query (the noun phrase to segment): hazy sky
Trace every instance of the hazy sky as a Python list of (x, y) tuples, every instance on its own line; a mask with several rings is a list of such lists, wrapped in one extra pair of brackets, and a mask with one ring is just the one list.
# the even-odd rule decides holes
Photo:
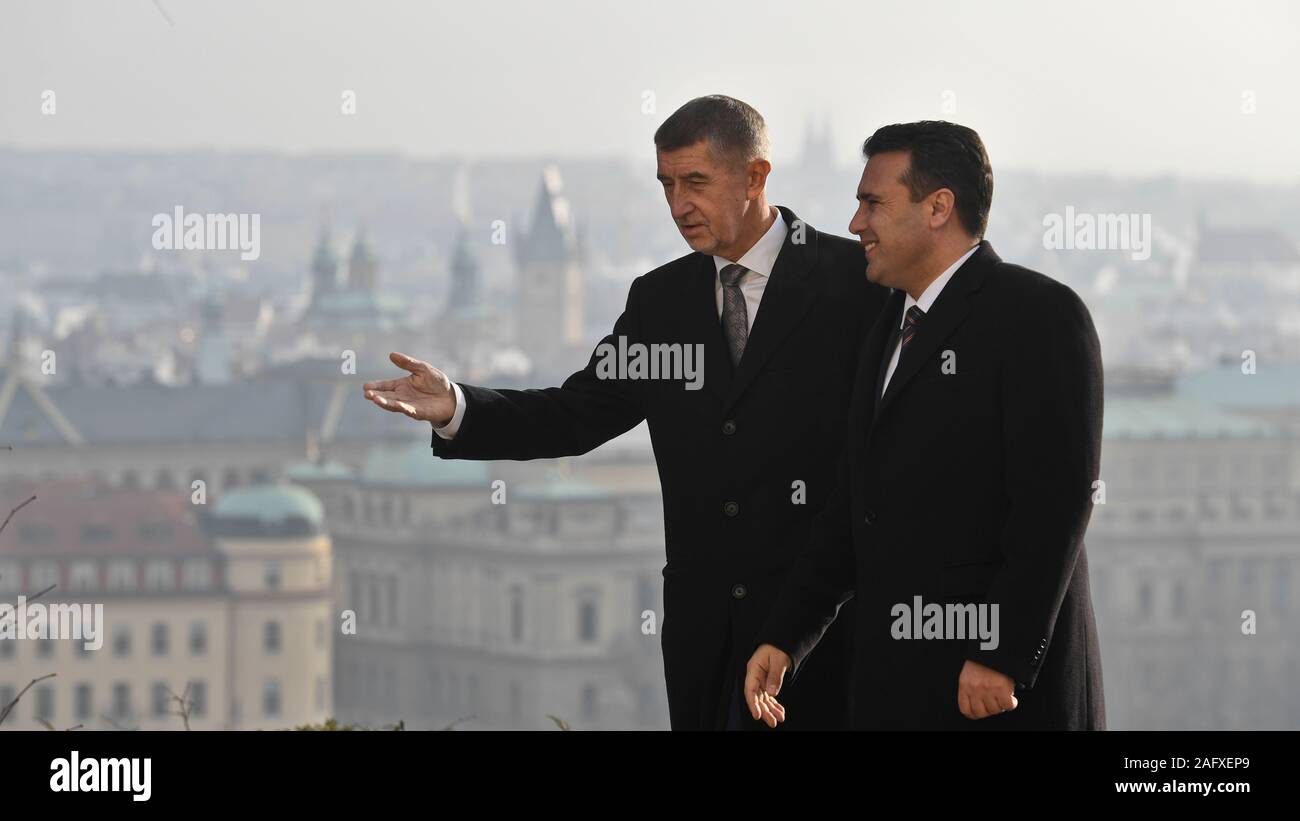
[[(101, 0), (0, 2), (0, 148), (246, 148), (294, 151), (395, 150), (414, 155), (619, 155), (650, 159), (652, 130), (682, 101), (715, 90), (752, 102), (768, 119), (777, 160), (799, 153), (808, 117), (830, 117), (837, 153), (851, 163), (863, 137), (885, 122), (943, 117), (980, 130), (995, 166), (1145, 176), (1165, 174), (1291, 182), (1300, 181), (1300, 11), (1284, 2), (891, 3), (800, 0), (767, 3), (688, 0), (549, 2), (275, 2), (156, 0)], [(356, 91), (356, 115), (340, 113), (342, 90)], [(42, 92), (55, 91), (56, 115), (41, 115)], [(646, 91), (654, 93), (655, 113), (642, 113)]]

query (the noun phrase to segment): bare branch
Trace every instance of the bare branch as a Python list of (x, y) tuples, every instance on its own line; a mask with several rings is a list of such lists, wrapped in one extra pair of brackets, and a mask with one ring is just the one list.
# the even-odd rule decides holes
[(188, 682), (182, 694), (178, 696), (168, 688), (168, 693), (171, 699), (177, 703), (177, 710), (172, 712), (173, 715), (177, 715), (181, 717), (186, 731), (190, 731), (189, 715), (193, 705), (188, 696), (190, 685)]
[(51, 673), (44, 676), (31, 680), (17, 695), (13, 700), (0, 711), (0, 725), (7, 718), (26, 692), (34, 685), (46, 679), (55, 677), (56, 673)]
[(451, 731), (459, 724), (476, 719), (476, 715), (469, 715), (456, 720), (441, 729), (444, 731)]
[(2, 524), (0, 524), (0, 533), (3, 533), (3, 531), (16, 512), (23, 507), (36, 499), (36, 495), (33, 495), (32, 497), (23, 502), (13, 509), (10, 512)]
[(129, 731), (137, 731), (139, 727), (125, 727), (117, 723), (116, 721), (109, 717), (101, 714), (100, 719), (116, 730)]

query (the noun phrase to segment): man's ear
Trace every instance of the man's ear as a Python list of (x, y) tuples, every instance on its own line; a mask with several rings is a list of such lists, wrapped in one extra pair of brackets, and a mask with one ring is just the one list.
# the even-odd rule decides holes
[(930, 194), (930, 210), (929, 221), (931, 229), (939, 229), (955, 216), (955, 196), (949, 188), (941, 188)]
[(750, 199), (754, 199), (763, 191), (767, 177), (771, 170), (771, 164), (768, 160), (760, 158), (750, 162), (747, 167), (747, 194)]

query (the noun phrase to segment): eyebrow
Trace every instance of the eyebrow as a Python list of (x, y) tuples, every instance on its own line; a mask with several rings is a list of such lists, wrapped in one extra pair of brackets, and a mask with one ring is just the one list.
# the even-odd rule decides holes
[(881, 196), (873, 192), (867, 191), (858, 191), (855, 199), (865, 202), (875, 199), (873, 200), (881, 201)]
[[(706, 181), (710, 179), (708, 175), (699, 171), (692, 171), (682, 175), (682, 179), (689, 181)], [(671, 177), (660, 174), (656, 178), (661, 181), (668, 181), (672, 179)]]

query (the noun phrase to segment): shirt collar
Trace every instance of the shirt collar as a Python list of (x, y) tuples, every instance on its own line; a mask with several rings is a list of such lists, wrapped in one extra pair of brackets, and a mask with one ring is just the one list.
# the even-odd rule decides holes
[(900, 322), (900, 328), (905, 320), (907, 310), (914, 305), (918, 306), (923, 312), (928, 312), (947, 283), (955, 273), (958, 268), (980, 247), (978, 242), (953, 263), (923, 291), (919, 299), (913, 299), (910, 294), (906, 296), (903, 311), (904, 320)]
[[(762, 237), (735, 263), (764, 276), (770, 276), (777, 257), (784, 244), (788, 230), (779, 208), (774, 208), (776, 216), (772, 224)], [(723, 267), (732, 264), (732, 260), (716, 255), (712, 256), (719, 276)]]

